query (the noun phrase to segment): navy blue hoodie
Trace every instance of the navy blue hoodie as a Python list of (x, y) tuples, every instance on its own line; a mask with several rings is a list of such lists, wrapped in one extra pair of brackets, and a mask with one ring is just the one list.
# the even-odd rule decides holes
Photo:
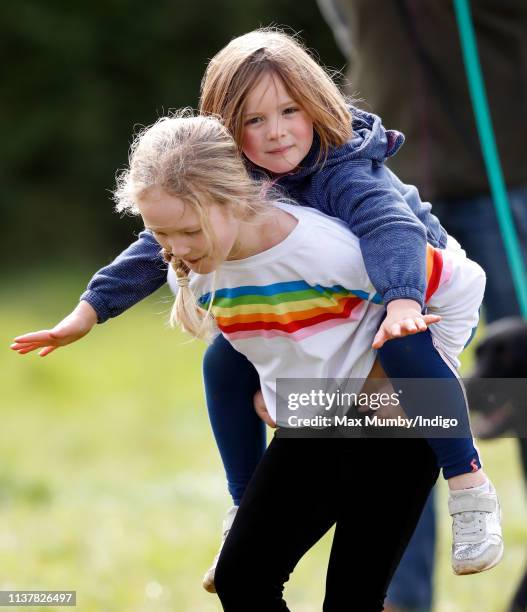
[[(353, 138), (341, 147), (332, 147), (325, 159), (320, 157), (320, 141), (316, 134), (310, 151), (295, 172), (275, 178), (275, 184), (291, 199), (343, 220), (360, 240), (361, 250), (369, 277), (386, 304), (395, 299), (408, 298), (423, 304), (426, 281), (426, 241), (436, 247), (445, 248), (447, 236), (436, 217), (430, 213), (431, 205), (421, 201), (416, 187), (403, 184), (385, 165), (385, 160), (396, 153), (405, 140), (400, 132), (385, 129), (379, 117), (352, 107), (353, 123)], [(96, 273), (81, 298), (90, 303), (97, 313), (99, 323), (118, 315), (154, 291), (166, 282), (166, 266), (160, 254), (160, 246), (149, 231), (142, 231), (135, 242), (119, 255), (113, 262)], [(250, 165), (249, 169), (255, 178), (268, 178), (262, 169)]]

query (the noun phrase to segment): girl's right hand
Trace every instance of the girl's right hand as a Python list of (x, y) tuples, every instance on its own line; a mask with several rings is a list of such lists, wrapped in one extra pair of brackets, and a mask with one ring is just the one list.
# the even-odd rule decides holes
[(61, 346), (64, 346), (74, 342), (87, 334), (97, 322), (97, 314), (91, 305), (82, 300), (77, 307), (65, 318), (53, 328), (49, 330), (42, 330), (22, 335), (15, 338), (10, 348), (22, 355), (41, 348), (39, 354), (42, 358)]
[(253, 401), (254, 408), (258, 416), (269, 426), (276, 429), (276, 424), (270, 416), (267, 409), (261, 389), (254, 394)]

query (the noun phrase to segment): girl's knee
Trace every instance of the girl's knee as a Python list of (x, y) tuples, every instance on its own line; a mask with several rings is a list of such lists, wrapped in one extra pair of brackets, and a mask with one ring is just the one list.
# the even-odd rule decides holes
[[(270, 561), (266, 564), (265, 555), (261, 550), (259, 555), (255, 555), (254, 551), (244, 554), (224, 547), (217, 564), (215, 575), (215, 585), (216, 591), (225, 609), (230, 610), (242, 610), (246, 612), (249, 608), (254, 611), (270, 612), (287, 609), (282, 598), (283, 592), (283, 581), (277, 578), (270, 565)], [(247, 602), (251, 602), (250, 607)]]
[(227, 599), (231, 600), (236, 592), (236, 587), (235, 566), (230, 559), (228, 554), (224, 554), (224, 551), (221, 552), (215, 572), (214, 581), (215, 588), (219, 598), (223, 601)]

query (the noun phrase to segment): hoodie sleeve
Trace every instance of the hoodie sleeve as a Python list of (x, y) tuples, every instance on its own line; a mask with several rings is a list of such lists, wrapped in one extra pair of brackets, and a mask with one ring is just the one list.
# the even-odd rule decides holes
[(423, 305), (426, 285), (426, 228), (414, 214), (401, 194), (392, 186), (382, 163), (369, 160), (349, 161), (345, 169), (327, 175), (325, 183), (322, 187), (325, 197), (326, 213), (341, 219), (360, 240), (360, 247), (368, 275), (385, 304), (396, 299), (412, 299)]
[(160, 246), (150, 232), (144, 231), (139, 234), (138, 239), (125, 250), (111, 263), (97, 272), (91, 279), (85, 292), (81, 295), (80, 299), (86, 301), (95, 309), (99, 323), (103, 323), (109, 318), (117, 316), (158, 289), (166, 282), (167, 274), (167, 267), (160, 253)]

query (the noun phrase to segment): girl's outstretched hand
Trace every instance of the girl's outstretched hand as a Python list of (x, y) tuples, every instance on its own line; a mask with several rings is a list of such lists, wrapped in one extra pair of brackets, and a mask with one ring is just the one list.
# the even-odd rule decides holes
[(253, 400), (254, 408), (259, 417), (269, 426), (276, 429), (276, 423), (273, 421), (268, 412), (266, 406), (261, 389), (255, 393)]
[(10, 348), (22, 355), (38, 349), (42, 349), (38, 354), (42, 357), (46, 356), (57, 348), (72, 343), (86, 335), (97, 322), (97, 316), (95, 311), (88, 302), (81, 301), (77, 307), (65, 318), (52, 329), (48, 330), (42, 330), (22, 335), (15, 338)]
[(441, 317), (437, 315), (423, 315), (419, 304), (413, 300), (405, 299), (394, 300), (388, 304), (386, 316), (375, 336), (372, 344), (372, 348), (377, 349), (381, 348), (385, 342), (392, 339), (414, 334), (425, 331), (429, 325), (440, 321)]

